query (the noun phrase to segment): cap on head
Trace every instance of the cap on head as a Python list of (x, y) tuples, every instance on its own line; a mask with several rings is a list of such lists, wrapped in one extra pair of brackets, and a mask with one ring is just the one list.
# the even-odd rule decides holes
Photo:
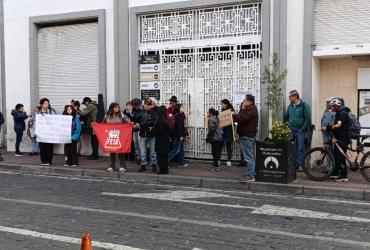
[(172, 96), (169, 101), (175, 103), (179, 102), (178, 101), (176, 96)]
[(341, 98), (333, 98), (330, 103), (330, 104), (334, 106), (334, 105), (337, 106), (342, 106), (343, 104), (343, 102), (339, 99)]

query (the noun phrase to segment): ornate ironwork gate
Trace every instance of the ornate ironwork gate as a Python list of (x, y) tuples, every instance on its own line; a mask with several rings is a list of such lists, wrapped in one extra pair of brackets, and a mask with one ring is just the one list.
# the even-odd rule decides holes
[[(186, 149), (186, 157), (199, 158), (210, 158), (210, 146), (205, 143), (205, 137), (207, 133), (205, 119), (208, 108), (213, 107), (217, 109), (220, 107), (220, 101), (225, 98), (230, 100), (235, 106), (239, 106), (234, 99), (234, 92), (239, 91), (246, 91), (256, 95), (256, 104), (259, 105), (261, 44), (260, 3), (236, 5), (221, 7), (138, 16), (138, 21), (140, 29), (139, 38), (139, 54), (159, 54), (161, 67), (161, 103), (166, 105), (171, 95), (176, 95), (187, 113), (190, 136), (187, 140)], [(240, 150), (234, 150), (234, 154), (238, 154)]]

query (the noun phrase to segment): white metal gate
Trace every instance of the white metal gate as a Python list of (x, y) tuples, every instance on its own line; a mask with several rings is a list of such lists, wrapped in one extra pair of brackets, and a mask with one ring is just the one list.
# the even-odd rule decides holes
[[(188, 114), (188, 122), (190, 134), (186, 144), (186, 156), (194, 158), (210, 158), (210, 146), (205, 143), (205, 139), (207, 132), (205, 120), (207, 110), (211, 107), (219, 109), (221, 100), (225, 98), (230, 100), (237, 109), (237, 104), (234, 100), (234, 92), (239, 91), (247, 91), (256, 96), (256, 103), (259, 107), (260, 99), (260, 63), (261, 55), (260, 4), (257, 3), (178, 12), (165, 13), (153, 15), (139, 16), (139, 24), (140, 28), (139, 41), (140, 54), (160, 54), (161, 73), (161, 103), (167, 105), (170, 97), (176, 95)], [(234, 154), (240, 151), (234, 150)]]

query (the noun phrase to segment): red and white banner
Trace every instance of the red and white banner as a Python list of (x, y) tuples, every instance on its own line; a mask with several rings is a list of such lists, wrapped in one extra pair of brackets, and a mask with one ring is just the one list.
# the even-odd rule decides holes
[(104, 153), (131, 153), (132, 134), (132, 130), (133, 126), (131, 123), (94, 123), (93, 128), (95, 131), (99, 144), (102, 149)]

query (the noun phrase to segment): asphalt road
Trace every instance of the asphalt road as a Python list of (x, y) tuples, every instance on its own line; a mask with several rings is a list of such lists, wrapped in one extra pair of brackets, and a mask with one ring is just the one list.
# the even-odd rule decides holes
[(94, 249), (281, 249), (370, 249), (370, 202), (326, 199), (309, 197), (189, 188), (176, 186), (123, 183), (93, 180), (0, 173), (0, 249), (80, 249), (81, 234), (87, 232), (92, 236)]

